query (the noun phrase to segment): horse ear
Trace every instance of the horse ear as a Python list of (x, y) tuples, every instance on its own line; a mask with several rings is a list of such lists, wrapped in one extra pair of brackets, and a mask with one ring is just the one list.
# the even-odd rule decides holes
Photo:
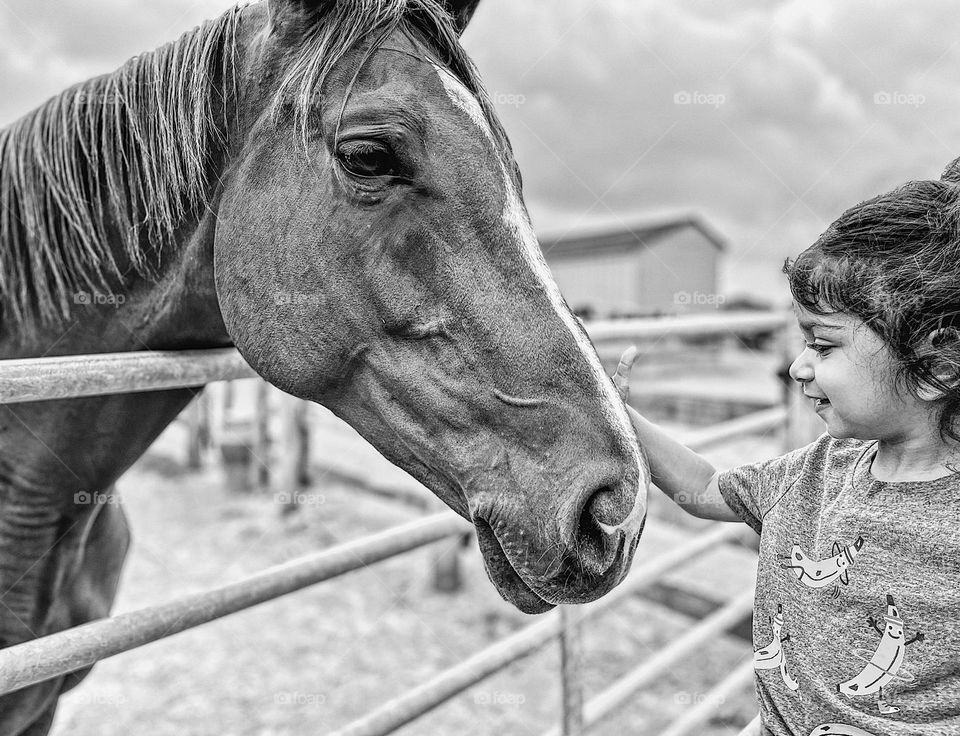
[(269, 26), (274, 33), (305, 28), (312, 20), (335, 4), (336, 0), (268, 0), (267, 4), (269, 21)]
[(960, 158), (957, 158), (947, 165), (940, 177), (942, 181), (948, 182), (956, 184), (960, 184)]
[(454, 20), (454, 24), (458, 34), (462, 34), (469, 23), (476, 9), (479, 4), (480, 0), (444, 0), (444, 5)]

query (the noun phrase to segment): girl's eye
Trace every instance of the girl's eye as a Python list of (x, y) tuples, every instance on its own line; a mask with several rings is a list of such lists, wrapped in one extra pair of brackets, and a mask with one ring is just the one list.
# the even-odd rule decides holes
[(350, 174), (360, 177), (375, 177), (392, 176), (398, 173), (398, 164), (391, 150), (382, 143), (371, 140), (354, 140), (341, 143), (336, 152), (337, 158), (342, 167)]
[(812, 350), (818, 354), (822, 356), (828, 354), (831, 349), (832, 349), (833, 345), (827, 345), (814, 342), (815, 343), (811, 343), (807, 342), (809, 343), (805, 343), (806, 348)]

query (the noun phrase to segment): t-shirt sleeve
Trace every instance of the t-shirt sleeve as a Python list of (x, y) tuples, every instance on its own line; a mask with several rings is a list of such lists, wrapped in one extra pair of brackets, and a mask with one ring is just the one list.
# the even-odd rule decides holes
[(775, 504), (798, 480), (808, 457), (831, 440), (830, 435), (824, 435), (811, 444), (776, 458), (738, 467), (722, 472), (718, 479), (719, 490), (731, 510), (760, 535), (763, 517)]

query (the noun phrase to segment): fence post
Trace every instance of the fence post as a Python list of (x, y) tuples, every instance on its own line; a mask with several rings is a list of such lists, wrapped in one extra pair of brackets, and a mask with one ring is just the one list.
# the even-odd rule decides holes
[(306, 402), (288, 394), (283, 394), (279, 397), (279, 419), (278, 456), (276, 460), (275, 486), (274, 490), (278, 497), (285, 500), (282, 510), (284, 514), (294, 513), (297, 509), (304, 471), (306, 447), (305, 446), (306, 434), (304, 430)]
[(208, 449), (211, 443), (209, 401), (206, 391), (201, 391), (194, 399), (187, 410), (186, 415), (188, 430), (187, 453), (187, 467), (193, 470), (201, 469), (204, 450)]
[(581, 736), (584, 732), (582, 668), (583, 664), (582, 643), (579, 616), (570, 606), (560, 605), (561, 633), (560, 639), (561, 651), (562, 702), (563, 717), (562, 732), (563, 736)]
[(269, 439), (269, 385), (263, 380), (257, 380), (254, 391), (254, 411), (252, 423), (251, 454), (249, 469), (251, 488), (258, 492), (265, 492), (269, 487), (269, 478), (270, 474), (269, 461), (270, 446)]

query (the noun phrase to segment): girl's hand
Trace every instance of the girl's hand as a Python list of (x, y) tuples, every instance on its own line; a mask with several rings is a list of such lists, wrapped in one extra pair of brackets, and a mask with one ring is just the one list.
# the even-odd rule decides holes
[(626, 403), (629, 396), (629, 388), (630, 374), (639, 352), (634, 344), (625, 350), (621, 356), (618, 365), (612, 378), (618, 393), (623, 401)]

